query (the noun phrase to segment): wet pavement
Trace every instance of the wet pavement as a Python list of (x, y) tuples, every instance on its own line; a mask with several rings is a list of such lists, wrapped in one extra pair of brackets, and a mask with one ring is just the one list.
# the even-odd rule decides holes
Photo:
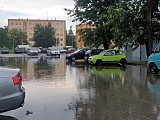
[(56, 58), (41, 56), (43, 57), (0, 57), (0, 65), (3, 66), (16, 67), (20, 68), (23, 76), (23, 85), (26, 90), (26, 97), (24, 106), (18, 109), (3, 113), (0, 114), (0, 119), (5, 118), (8, 120), (64, 120), (160, 120), (160, 75), (156, 76), (151, 74), (147, 72), (146, 66), (140, 66), (128, 65), (121, 67), (117, 65), (106, 65), (99, 67), (95, 66), (91, 66), (82, 61), (74, 62), (67, 62), (65, 59), (65, 55), (61, 55), (61, 58)]

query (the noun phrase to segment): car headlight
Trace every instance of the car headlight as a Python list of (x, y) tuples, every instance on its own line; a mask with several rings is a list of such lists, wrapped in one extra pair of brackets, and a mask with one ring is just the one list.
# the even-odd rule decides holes
[(94, 57), (89, 57), (89, 60), (92, 60), (93, 58)]

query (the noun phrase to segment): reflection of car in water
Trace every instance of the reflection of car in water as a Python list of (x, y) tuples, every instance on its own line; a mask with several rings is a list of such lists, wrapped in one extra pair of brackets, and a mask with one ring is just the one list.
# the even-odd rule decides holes
[[(93, 74), (100, 77), (113, 79), (117, 79), (124, 80), (124, 79), (126, 72), (125, 73), (126, 66), (122, 66), (118, 67), (115, 66), (114, 68), (114, 66), (110, 67), (100, 67), (96, 66), (98, 67), (91, 67), (91, 70), (92, 74)], [(122, 67), (124, 68), (121, 68)]]
[(148, 74), (147, 77), (147, 86), (148, 88), (154, 96), (160, 99), (160, 75), (150, 74)]

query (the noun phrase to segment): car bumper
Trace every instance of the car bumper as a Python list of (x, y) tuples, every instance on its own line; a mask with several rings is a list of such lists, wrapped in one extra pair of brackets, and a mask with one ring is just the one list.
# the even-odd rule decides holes
[(16, 109), (23, 106), (24, 105), (25, 95), (25, 90), (22, 86), (22, 90), (16, 93), (12, 94), (8, 96), (6, 96), (2, 98), (0, 98), (0, 113)]

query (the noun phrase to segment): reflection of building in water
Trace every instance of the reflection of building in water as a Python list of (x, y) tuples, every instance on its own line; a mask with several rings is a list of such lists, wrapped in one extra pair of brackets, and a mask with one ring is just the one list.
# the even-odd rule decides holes
[(48, 81), (56, 81), (58, 78), (58, 80), (62, 80), (63, 79), (64, 81), (66, 70), (66, 63), (63, 61), (66, 59), (60, 58), (56, 58), (46, 57), (48, 58), (43, 57), (41, 58), (26, 59), (27, 61), (27, 70), (26, 79), (36, 79), (40, 80), (42, 79)]

